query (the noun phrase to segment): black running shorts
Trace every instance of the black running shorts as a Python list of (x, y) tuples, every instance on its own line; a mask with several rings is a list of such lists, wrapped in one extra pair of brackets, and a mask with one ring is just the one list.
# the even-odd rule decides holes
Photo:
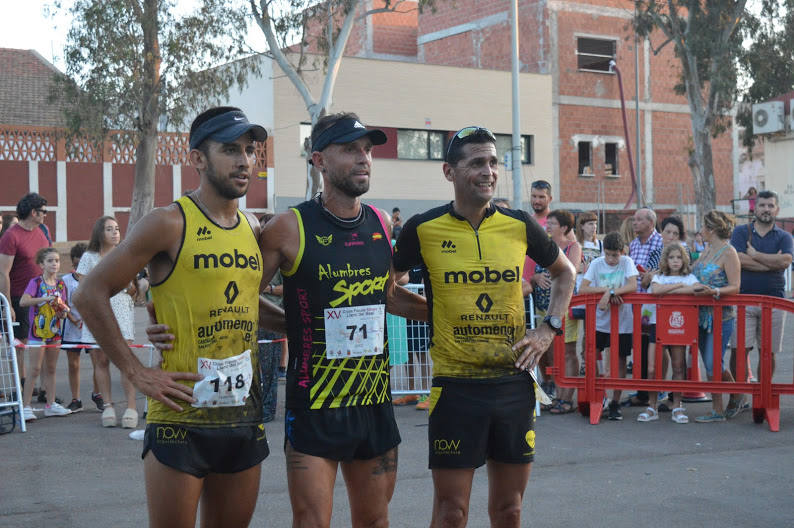
[[(633, 346), (633, 334), (619, 334), (619, 351), (620, 357), (625, 358), (631, 355)], [(611, 334), (597, 331), (596, 334), (596, 350), (601, 351), (611, 346)]]
[(24, 308), (20, 306), (21, 297), (12, 297), (11, 300), (12, 307), (15, 313), (17, 325), (13, 325), (13, 333), (15, 338), (25, 342), (29, 337), (29, 307)]
[(401, 440), (395, 419), (391, 401), (383, 404), (367, 406), (357, 406), (315, 410), (287, 409), (285, 419), (285, 449), (287, 441), (295, 451), (309, 455), (337, 461), (368, 460), (378, 457), (397, 446)]
[(227, 474), (240, 472), (257, 465), (269, 455), (269, 449), (264, 424), (213, 428), (188, 426), (177, 424), (168, 424), (148, 423), (145, 432), (142, 459), (150, 450), (159, 462), (176, 470), (202, 478), (211, 473)]
[(491, 379), (434, 378), (430, 398), (429, 434), (429, 469), (456, 469), (480, 467), (489, 459), (504, 463), (530, 463), (534, 460), (535, 447), (534, 416), (535, 402), (534, 385), (528, 374)]

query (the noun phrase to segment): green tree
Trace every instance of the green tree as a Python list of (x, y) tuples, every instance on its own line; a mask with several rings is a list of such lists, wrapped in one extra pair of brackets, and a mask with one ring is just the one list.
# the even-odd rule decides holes
[[(245, 86), (247, 73), (258, 71), (257, 60), (238, 60), (249, 51), (243, 41), (248, 15), (226, 0), (201, 0), (193, 11), (184, 15), (177, 14), (185, 9), (175, 0), (75, 0), (67, 6), (59, 1), (53, 5), (53, 14), (68, 12), (73, 19), (64, 51), (67, 77), (57, 76), (53, 97), (66, 103), (65, 117), (70, 131), (101, 142), (113, 128), (127, 132), (136, 149), (135, 177), (130, 220), (130, 227), (153, 207), (155, 166), (157, 153), (158, 128), (165, 124), (170, 128), (184, 129), (185, 121), (197, 110), (220, 101), (234, 84)], [(232, 63), (222, 69), (215, 66)]]
[(737, 98), (737, 62), (742, 53), (742, 27), (748, 15), (746, 8), (747, 0), (636, 0), (635, 28), (640, 35), (652, 37), (660, 31), (666, 39), (655, 49), (656, 53), (666, 44), (671, 43), (681, 67), (681, 80), (675, 91), (686, 96), (690, 108), (693, 146), (688, 164), (693, 172), (695, 194), (699, 218), (705, 212), (714, 208), (716, 200), (712, 150), (712, 138), (725, 131), (731, 110)]
[(764, 6), (760, 16), (748, 19), (748, 32), (752, 37), (751, 43), (746, 49), (740, 60), (740, 66), (749, 83), (742, 99), (744, 103), (737, 113), (737, 122), (745, 128), (743, 142), (747, 147), (752, 147), (754, 143), (752, 113), (752, 103), (762, 102), (794, 90), (794, 0), (783, 0), (779, 3), (774, 2)]
[[(378, 13), (393, 12), (406, 12), (415, 8), (414, 3), (403, 0), (380, 0), (375, 2), (379, 7), (368, 8), (369, 2), (364, 0), (281, 0), (248, 0), (254, 19), (264, 34), (269, 48), (267, 55), (273, 58), (292, 83), (304, 102), (312, 125), (331, 108), (335, 83), (341, 66), (341, 61), (355, 21)], [(321, 91), (318, 95), (314, 95), (302, 76), (308, 65), (313, 69), (318, 66), (311, 58), (322, 57), (322, 66), (325, 70), (325, 76)], [(322, 189), (322, 178), (318, 171), (311, 169), (306, 191), (307, 199)], [(417, 0), (418, 8), (433, 7), (435, 0)]]

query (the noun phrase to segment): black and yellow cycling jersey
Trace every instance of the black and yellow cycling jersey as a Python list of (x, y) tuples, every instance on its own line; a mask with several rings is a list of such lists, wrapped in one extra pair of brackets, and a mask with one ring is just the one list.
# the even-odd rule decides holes
[(394, 266), (397, 271), (406, 271), (419, 264), (424, 264), (425, 289), (430, 312), (431, 356), (433, 363), (433, 375), (460, 378), (490, 378), (515, 374), (513, 344), (525, 334), (525, 317), (521, 281), (526, 254), (545, 267), (551, 266), (559, 254), (558, 247), (533, 218), (523, 211), (507, 209), (490, 205), (480, 225), (476, 229), (464, 218), (455, 213), (451, 203), (413, 217), (405, 224), (395, 249)]

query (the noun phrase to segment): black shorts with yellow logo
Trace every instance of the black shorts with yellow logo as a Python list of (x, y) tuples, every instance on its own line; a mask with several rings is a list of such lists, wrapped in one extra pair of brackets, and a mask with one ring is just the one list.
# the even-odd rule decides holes
[(349, 406), (325, 409), (287, 409), (285, 417), (285, 448), (288, 441), (295, 451), (309, 455), (337, 461), (368, 460), (382, 455), (397, 446), (401, 440), (395, 419), (392, 405), (390, 401), (383, 404), (360, 406)]
[(177, 424), (148, 423), (145, 432), (142, 459), (150, 450), (159, 462), (176, 470), (202, 478), (211, 473), (227, 474), (240, 472), (257, 465), (269, 455), (269, 448), (263, 424), (213, 428), (188, 426)]
[(535, 397), (532, 380), (527, 374), (489, 379), (434, 378), (430, 399), (429, 434), (429, 469), (456, 469), (480, 467), (489, 459), (504, 463), (530, 463), (534, 460), (535, 444), (534, 419)]

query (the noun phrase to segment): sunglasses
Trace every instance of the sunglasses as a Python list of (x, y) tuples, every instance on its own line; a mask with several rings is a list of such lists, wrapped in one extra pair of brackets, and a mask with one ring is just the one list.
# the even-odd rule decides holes
[(449, 142), (446, 154), (446, 158), (448, 161), (452, 147), (456, 140), (462, 140), (473, 135), (477, 135), (478, 134), (487, 136), (491, 141), (496, 142), (494, 134), (487, 129), (482, 127), (470, 126), (471, 127), (466, 127), (458, 131)]
[(551, 189), (551, 187), (550, 183), (544, 180), (539, 180), (532, 182), (531, 187), (533, 189)]
[(36, 212), (40, 214), (46, 215), (49, 212), (45, 209), (37, 208), (39, 209), (35, 209)]

